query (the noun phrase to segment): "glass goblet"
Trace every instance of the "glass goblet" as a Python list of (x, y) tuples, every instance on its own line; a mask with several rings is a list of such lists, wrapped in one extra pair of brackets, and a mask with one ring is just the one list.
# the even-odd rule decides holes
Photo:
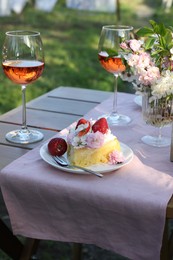
[(37, 80), (41, 75), (44, 69), (44, 57), (42, 41), (39, 32), (31, 31), (25, 31), (12, 31), (6, 32), (6, 35), (2, 51), (2, 64), (3, 70), (6, 76), (13, 82), (21, 85), (22, 95), (22, 125), (21, 129), (12, 131), (6, 134), (6, 139), (11, 142), (22, 144), (34, 143), (43, 139), (43, 135), (41, 132), (34, 130), (29, 130), (26, 124), (26, 100), (25, 96), (26, 86), (31, 83)]
[(118, 125), (127, 125), (131, 120), (131, 118), (125, 115), (119, 114), (117, 110), (117, 86), (118, 76), (127, 69), (124, 63), (122, 58), (123, 54), (122, 50), (120, 46), (121, 43), (130, 39), (133, 28), (133, 27), (130, 26), (108, 25), (102, 27), (100, 38), (98, 46), (98, 57), (101, 65), (105, 70), (114, 75), (115, 82), (114, 87), (113, 107), (112, 111), (109, 115), (105, 116), (107, 119), (109, 126)]

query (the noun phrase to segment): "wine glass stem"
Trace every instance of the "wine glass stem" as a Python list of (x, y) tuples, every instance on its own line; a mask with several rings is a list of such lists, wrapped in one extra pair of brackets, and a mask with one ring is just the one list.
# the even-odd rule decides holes
[(21, 86), (22, 94), (22, 130), (26, 130), (27, 129), (26, 120), (26, 97), (25, 93), (26, 91), (26, 86), (24, 85)]
[(114, 89), (113, 104), (113, 109), (112, 113), (115, 114), (117, 114), (117, 88), (118, 74), (114, 74)]

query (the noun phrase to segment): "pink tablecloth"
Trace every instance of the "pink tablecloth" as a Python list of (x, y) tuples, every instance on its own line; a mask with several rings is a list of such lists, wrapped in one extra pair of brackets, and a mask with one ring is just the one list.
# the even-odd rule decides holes
[[(153, 128), (145, 125), (141, 117), (141, 108), (134, 103), (134, 95), (120, 94), (118, 98), (119, 104), (119, 110), (131, 116), (133, 120), (128, 127), (117, 127), (113, 130), (120, 140), (130, 146), (133, 150), (135, 155), (131, 163), (116, 171), (111, 173), (106, 173), (104, 177), (100, 178), (90, 175), (81, 175), (62, 172), (45, 163), (40, 157), (39, 152), (40, 146), (29, 152), (3, 169), (0, 175), (0, 183), (4, 198), (9, 212), (13, 230), (15, 234), (42, 239), (48, 239), (62, 241), (66, 241), (95, 244), (104, 248), (112, 250), (133, 260), (158, 260), (160, 257), (160, 252), (167, 204), (173, 192), (173, 178), (171, 177), (173, 166), (169, 159), (170, 148), (153, 148), (143, 144), (140, 140), (141, 135), (152, 132)], [(108, 99), (85, 116), (93, 118), (111, 108), (112, 100)], [(171, 130), (169, 126), (163, 131), (168, 135), (170, 135)]]

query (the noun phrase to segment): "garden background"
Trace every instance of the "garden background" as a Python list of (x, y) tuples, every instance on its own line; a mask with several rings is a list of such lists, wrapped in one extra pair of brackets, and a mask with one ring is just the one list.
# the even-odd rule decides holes
[[(164, 22), (172, 25), (173, 21), (173, 17), (171, 11), (167, 14), (162, 7), (161, 0), (150, 1), (148, 0), (135, 0), (131, 1), (125, 0), (120, 0), (120, 12), (121, 20), (117, 22), (117, 16), (115, 12), (109, 13), (104, 13), (89, 11), (85, 11), (70, 9), (66, 8), (65, 0), (58, 0), (52, 12), (48, 13), (34, 9), (33, 0), (29, 0), (21, 14), (12, 13), (10, 16), (0, 17), (0, 49), (1, 51), (6, 31), (23, 29), (40, 31), (44, 47), (45, 57), (45, 69), (42, 77), (32, 84), (27, 86), (27, 101), (32, 99), (59, 86), (69, 86), (109, 91), (113, 91), (113, 76), (105, 71), (99, 64), (97, 56), (97, 47), (102, 25), (108, 24), (116, 24), (118, 23), (131, 25), (136, 29), (148, 23), (149, 18)], [(20, 86), (13, 84), (3, 73), (1, 65), (0, 67), (0, 114), (21, 105), (21, 91)], [(132, 87), (125, 84), (121, 84), (120, 91), (130, 92)]]

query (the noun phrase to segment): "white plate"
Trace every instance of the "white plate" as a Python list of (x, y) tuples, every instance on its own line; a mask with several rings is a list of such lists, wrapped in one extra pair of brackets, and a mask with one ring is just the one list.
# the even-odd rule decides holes
[(142, 97), (143, 96), (139, 95), (134, 98), (134, 102), (138, 105), (142, 107)]
[[(126, 145), (122, 143), (120, 143), (123, 155), (125, 159), (126, 160), (122, 163), (114, 165), (104, 164), (96, 165), (89, 167), (88, 168), (97, 172), (104, 173), (113, 171), (118, 169), (128, 164), (133, 158), (133, 151)], [(63, 167), (57, 164), (49, 153), (47, 148), (47, 144), (45, 144), (41, 147), (40, 151), (40, 155), (43, 160), (54, 167), (55, 167), (63, 171), (74, 173), (83, 174), (89, 174), (79, 169), (73, 169), (65, 167)], [(65, 156), (66, 158), (66, 154), (62, 156)]]

